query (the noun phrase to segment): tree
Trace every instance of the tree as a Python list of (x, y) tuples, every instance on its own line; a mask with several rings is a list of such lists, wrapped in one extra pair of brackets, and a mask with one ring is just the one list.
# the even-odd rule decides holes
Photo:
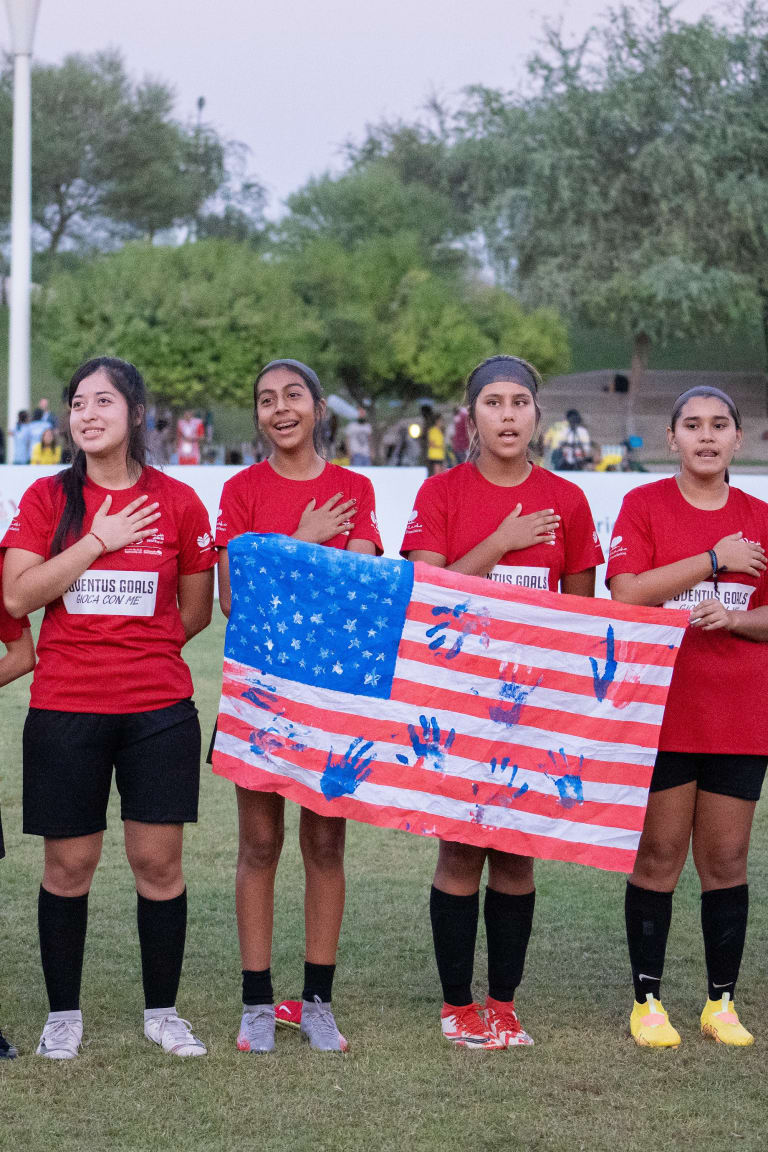
[[(675, 20), (669, 7), (657, 1), (640, 20), (624, 6), (580, 45), (568, 47), (558, 33), (549, 33), (549, 51), (530, 62), (538, 87), (537, 97), (475, 100), (470, 126), (482, 132), (486, 149), (497, 142), (505, 159), (503, 183), (487, 201), (480, 219), (493, 222), (487, 237), (497, 265), (528, 302), (553, 306), (580, 322), (614, 325), (626, 331), (633, 341), (632, 391), (640, 385), (651, 343), (726, 327), (755, 309), (755, 283), (745, 266), (723, 251), (729, 242), (723, 203), (712, 205), (715, 142), (724, 134), (731, 139), (735, 92), (744, 100), (743, 39), (705, 19), (691, 26)], [(754, 175), (753, 154), (730, 166), (743, 179)], [(517, 128), (514, 145), (507, 139), (511, 119)]]
[[(167, 86), (156, 82), (131, 83), (119, 54), (110, 51), (92, 56), (70, 55), (59, 65), (35, 64), (32, 79), (32, 209), (39, 245), (52, 259), (63, 245), (108, 246), (135, 235), (152, 236), (161, 230), (196, 219), (206, 201), (225, 183), (227, 148), (214, 131), (203, 124), (188, 128), (173, 118), (173, 93)], [(12, 65), (8, 60), (0, 72), (0, 204), (9, 205), (12, 107)]]
[(290, 355), (315, 362), (323, 340), (312, 312), (296, 295), (282, 265), (264, 259), (249, 246), (220, 240), (205, 240), (170, 248), (134, 242), (117, 252), (98, 257), (75, 271), (53, 275), (45, 301), (39, 306), (38, 321), (48, 343), (53, 370), (66, 380), (77, 364), (94, 355), (113, 354), (137, 363), (154, 395), (174, 405), (202, 404), (212, 401), (250, 407), (252, 382), (260, 366), (275, 356)]

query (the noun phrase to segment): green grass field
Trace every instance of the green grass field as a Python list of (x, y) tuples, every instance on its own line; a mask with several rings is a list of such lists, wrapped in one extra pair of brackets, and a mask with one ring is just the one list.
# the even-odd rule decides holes
[[(436, 845), (416, 837), (350, 824), (348, 842), (348, 898), (335, 992), (336, 1017), (351, 1046), (347, 1057), (309, 1053), (294, 1032), (280, 1032), (274, 1056), (243, 1056), (233, 1046), (239, 1020), (239, 967), (233, 897), (236, 832), (233, 788), (204, 767), (200, 823), (187, 834), (186, 868), (190, 898), (190, 927), (179, 1005), (209, 1046), (208, 1058), (183, 1062), (167, 1056), (144, 1040), (133, 884), (121, 849), (118, 807), (112, 807), (104, 855), (92, 892), (82, 1000), (86, 1045), (77, 1061), (53, 1065), (32, 1055), (47, 1010), (36, 941), (36, 896), (40, 874), (41, 843), (21, 836), (20, 733), (27, 702), (27, 681), (4, 688), (0, 708), (5, 752), (0, 786), (8, 856), (0, 865), (0, 1024), (22, 1051), (18, 1061), (0, 1066), (0, 1131), (7, 1145), (35, 1152), (54, 1148), (164, 1150), (255, 1148), (262, 1152), (349, 1152), (368, 1149), (611, 1150), (765, 1148), (768, 1141), (765, 1098), (765, 1053), (768, 1042), (768, 817), (759, 812), (752, 853), (752, 916), (738, 999), (741, 1016), (758, 1036), (754, 1049), (726, 1050), (705, 1041), (696, 1030), (705, 990), (696, 878), (688, 866), (676, 896), (663, 999), (684, 1039), (678, 1052), (638, 1051), (626, 1034), (631, 992), (623, 935), (623, 877), (573, 866), (537, 864), (538, 903), (526, 978), (517, 1000), (524, 1025), (537, 1040), (534, 1048), (491, 1053), (457, 1051), (440, 1040), (438, 1018), (440, 1001), (429, 932), (428, 897)], [(302, 880), (293, 812), (280, 871), (273, 971), (278, 996), (300, 994), (303, 956)], [(223, 624), (219, 619), (188, 647), (204, 731), (209, 732), (217, 703)], [(484, 956), (478, 952), (476, 994), (484, 994)]]

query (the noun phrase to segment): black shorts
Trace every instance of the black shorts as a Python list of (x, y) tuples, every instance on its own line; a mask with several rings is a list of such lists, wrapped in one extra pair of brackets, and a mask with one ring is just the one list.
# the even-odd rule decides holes
[(121, 715), (64, 712), (31, 708), (25, 723), (23, 737), (23, 832), (57, 838), (89, 835), (105, 829), (113, 767), (121, 802), (121, 819), (153, 824), (197, 822), (201, 741), (198, 713), (191, 698), (162, 709)]
[(652, 793), (695, 782), (700, 790), (751, 801), (759, 800), (768, 757), (755, 755), (687, 753), (659, 750), (655, 763), (650, 789)]
[(0, 859), (3, 859), (5, 853), (3, 836), (2, 823), (1, 812), (0, 815)]

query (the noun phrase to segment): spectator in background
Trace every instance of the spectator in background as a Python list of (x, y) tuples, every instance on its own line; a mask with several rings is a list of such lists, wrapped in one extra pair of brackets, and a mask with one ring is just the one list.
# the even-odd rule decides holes
[(17, 417), (17, 422), (13, 434), (13, 464), (26, 464), (30, 463), (31, 448), (29, 440), (29, 416), (27, 410), (20, 410)]
[(28, 431), (30, 455), (35, 445), (40, 443), (44, 430), (51, 427), (50, 415), (46, 416), (45, 410), (39, 406), (34, 409), (32, 419), (28, 426)]
[(49, 426), (44, 430), (41, 441), (33, 446), (30, 461), (31, 465), (55, 465), (61, 463), (62, 450), (54, 430)]
[(40, 399), (39, 408), (42, 414), (42, 417), (54, 431), (57, 429), (57, 421), (53, 414), (51, 413), (48, 399), (44, 397)]
[(372, 431), (365, 408), (359, 406), (356, 419), (349, 422), (345, 430), (345, 443), (351, 466), (367, 467), (371, 465), (371, 451), (370, 446)]
[(469, 447), (469, 435), (468, 414), (466, 408), (462, 406), (455, 406), (450, 433), (450, 444), (455, 464), (462, 464), (466, 459)]
[(583, 423), (579, 411), (571, 408), (566, 414), (568, 427), (564, 437), (552, 453), (552, 461), (554, 469), (558, 471), (571, 470), (586, 470), (592, 466), (594, 457), (594, 451), (590, 435)]
[(164, 466), (170, 463), (171, 449), (171, 435), (170, 424), (167, 418), (156, 415), (153, 426), (148, 434), (148, 449), (152, 463), (156, 466)]
[(443, 471), (445, 467), (445, 437), (443, 429), (443, 417), (439, 414), (435, 414), (432, 421), (426, 430), (427, 452), (427, 467), (429, 476), (435, 475)]
[(205, 427), (202, 420), (191, 410), (186, 410), (177, 422), (177, 452), (179, 465), (200, 465), (200, 445), (205, 436)]

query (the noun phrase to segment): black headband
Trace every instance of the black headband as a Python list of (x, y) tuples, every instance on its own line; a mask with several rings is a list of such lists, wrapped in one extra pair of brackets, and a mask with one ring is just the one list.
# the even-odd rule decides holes
[(677, 420), (683, 407), (688, 400), (697, 397), (706, 398), (710, 397), (720, 400), (725, 404), (733, 418), (737, 427), (741, 428), (741, 418), (737, 407), (733, 400), (727, 393), (716, 387), (708, 385), (695, 385), (680, 394), (675, 401), (672, 412), (671, 425)]
[(254, 393), (260, 381), (267, 372), (273, 369), (282, 367), (291, 369), (297, 372), (316, 393), (320, 397), (322, 397), (322, 388), (318, 377), (314, 371), (303, 363), (294, 359), (286, 358), (273, 360), (263, 367), (257, 376), (254, 387)]
[(467, 384), (467, 398), (469, 405), (473, 406), (482, 389), (489, 384), (505, 381), (509, 381), (519, 384), (529, 390), (535, 399), (538, 391), (538, 382), (530, 367), (523, 360), (512, 356), (498, 355), (485, 360), (470, 374)]

